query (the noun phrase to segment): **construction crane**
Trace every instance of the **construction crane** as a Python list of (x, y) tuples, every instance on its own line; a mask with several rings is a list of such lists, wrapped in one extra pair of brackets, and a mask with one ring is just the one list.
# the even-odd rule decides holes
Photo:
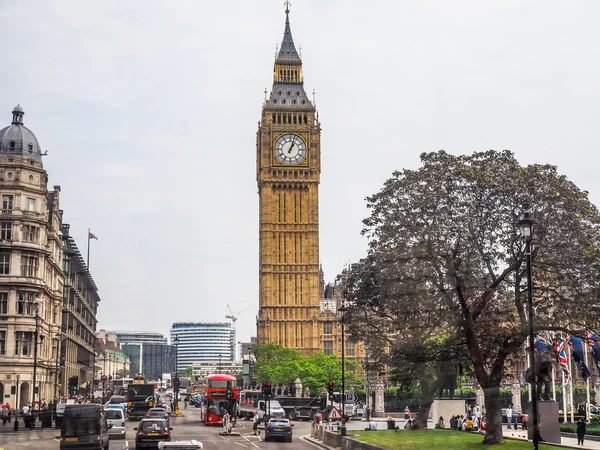
[[(251, 305), (238, 313), (234, 313), (232, 309), (228, 303), (227, 308), (230, 314), (228, 314), (224, 317), (227, 319), (231, 319), (232, 323), (233, 331), (234, 355), (233, 356), (235, 362), (239, 361), (238, 360), (237, 355), (237, 340), (236, 325), (238, 316), (252, 307), (254, 305)], [(242, 301), (235, 303), (244, 303)]]

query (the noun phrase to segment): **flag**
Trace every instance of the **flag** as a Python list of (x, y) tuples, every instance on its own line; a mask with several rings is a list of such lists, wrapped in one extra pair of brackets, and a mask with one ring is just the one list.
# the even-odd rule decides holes
[(568, 380), (569, 378), (569, 371), (568, 360), (564, 348), (565, 343), (562, 339), (558, 338), (554, 338), (553, 341), (554, 350), (558, 355), (559, 363), (565, 375), (565, 379)]
[(572, 354), (575, 362), (579, 368), (580, 373), (585, 382), (590, 375), (589, 369), (587, 367), (584, 361), (584, 355), (583, 344), (582, 340), (574, 336), (570, 336), (569, 340), (569, 344), (571, 348)]
[(98, 240), (98, 239), (93, 233), (89, 232), (89, 239), (93, 239)]
[(600, 374), (600, 342), (598, 342), (598, 337), (590, 332), (586, 330), (586, 340), (587, 338), (591, 349), (592, 356), (594, 360), (597, 369)]

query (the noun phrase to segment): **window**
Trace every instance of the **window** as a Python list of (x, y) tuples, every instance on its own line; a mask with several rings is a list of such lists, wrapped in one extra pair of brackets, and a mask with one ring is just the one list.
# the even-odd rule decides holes
[(33, 148), (33, 144), (29, 143), (28, 146), (29, 153), (30, 152), (32, 152)]
[(0, 275), (9, 275), (10, 271), (10, 259), (11, 255), (10, 252), (0, 252)]
[(349, 357), (354, 357), (355, 355), (355, 344), (352, 342), (346, 342), (345, 345), (345, 355)]
[(15, 331), (15, 355), (19, 355), (28, 356), (33, 353), (32, 352), (33, 349), (32, 346), (34, 332), (27, 332)]
[(13, 149), (15, 148), (15, 142), (16, 141), (12, 140), (10, 142), (10, 148)]
[(329, 335), (333, 334), (333, 324), (330, 322), (323, 324), (323, 334), (325, 335)]
[(4, 292), (0, 293), (0, 314), (8, 314), (8, 294), (7, 292)]
[(17, 314), (22, 315), (34, 315), (35, 311), (35, 298), (33, 293), (22, 292), (18, 292), (17, 297)]
[(39, 231), (39, 227), (28, 225), (24, 225), (23, 228), (23, 241), (32, 242), (36, 243), (38, 241)]
[(3, 204), (2, 209), (5, 210), (12, 210), (13, 208), (13, 195), (3, 195), (2, 198), (2, 202)]
[(5, 355), (6, 353), (6, 332), (5, 330), (1, 330), (0, 333), (0, 355)]
[(11, 240), (12, 230), (12, 223), (10, 222), (2, 222), (0, 226), (0, 239), (5, 240)]
[(27, 198), (27, 211), (35, 211), (36, 201), (36, 199), (34, 198)]
[(332, 355), (333, 353), (333, 341), (331, 340), (327, 340), (329, 341), (323, 341), (323, 351), (325, 355)]
[(24, 252), (21, 256), (21, 276), (26, 277), (37, 277), (38, 271), (38, 259), (33, 252)]

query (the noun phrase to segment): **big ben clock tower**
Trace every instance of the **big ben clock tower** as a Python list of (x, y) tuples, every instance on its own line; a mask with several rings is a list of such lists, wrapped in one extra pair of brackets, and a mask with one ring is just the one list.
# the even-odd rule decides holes
[(308, 356), (319, 350), (318, 328), (319, 306), (319, 242), (318, 191), (320, 179), (320, 127), (315, 107), (308, 98), (304, 89), (301, 59), (296, 50), (292, 37), (289, 20), (289, 2), (286, 2), (286, 19), (283, 40), (275, 60), (273, 85), (269, 98), (265, 100), (257, 134), (257, 178), (259, 197), (259, 232), (260, 236), (259, 265), (259, 313), (257, 322), (258, 344), (273, 343), (296, 349)]

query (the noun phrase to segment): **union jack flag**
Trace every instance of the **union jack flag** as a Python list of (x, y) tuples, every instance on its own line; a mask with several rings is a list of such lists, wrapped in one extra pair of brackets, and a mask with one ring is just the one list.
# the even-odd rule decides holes
[(563, 371), (565, 376), (565, 380), (569, 380), (569, 375), (570, 377), (569, 371), (568, 362), (564, 347), (566, 343), (562, 339), (558, 338), (553, 339), (554, 346), (554, 350), (558, 355), (559, 363)]

